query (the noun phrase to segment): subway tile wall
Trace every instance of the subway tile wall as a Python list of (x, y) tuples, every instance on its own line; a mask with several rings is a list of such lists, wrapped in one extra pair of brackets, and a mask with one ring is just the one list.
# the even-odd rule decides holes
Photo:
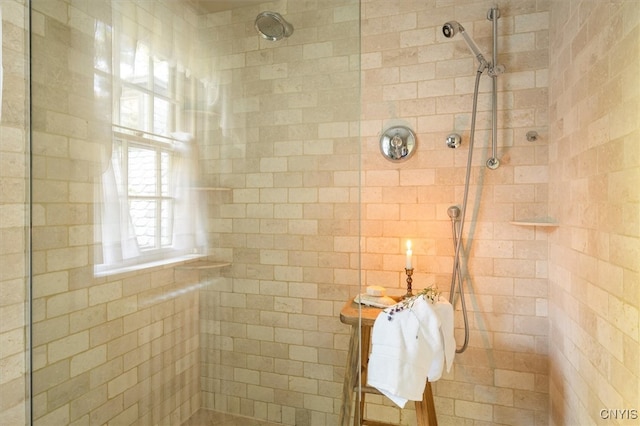
[(550, 49), (554, 53), (551, 58), (549, 87), (550, 99), (550, 131), (553, 135), (550, 151), (550, 211), (564, 225), (550, 239), (550, 284), (549, 313), (551, 321), (550, 349), (551, 371), (550, 381), (551, 423), (557, 425), (629, 424), (638, 422), (640, 402), (640, 337), (639, 333), (640, 285), (640, 144), (640, 9), (635, 1), (590, 1), (562, 2), (551, 2)]
[[(547, 100), (548, 62), (548, 1), (496, 2), (500, 9), (498, 61), (507, 71), (498, 77), (498, 156), (502, 163), (495, 172), (483, 166), (490, 154), (491, 124), (491, 79), (484, 74), (480, 82), (476, 130), (465, 232), (464, 264), (470, 278), (465, 282), (466, 304), (469, 311), (470, 339), (467, 351), (458, 355), (451, 372), (435, 383), (434, 394), (439, 423), (446, 425), (547, 425), (548, 385), (547, 242), (554, 229), (513, 225), (511, 221), (547, 217), (548, 160)], [(404, 285), (404, 241), (412, 240), (414, 257), (413, 288), (435, 285), (448, 297), (454, 249), (448, 207), (462, 204), (469, 141), (474, 82), (478, 63), (460, 36), (447, 40), (440, 31), (446, 21), (459, 20), (490, 61), (492, 50), (491, 23), (486, 16), (494, 1), (405, 1), (396, 3), (368, 0), (362, 2), (363, 158), (363, 271), (365, 284), (392, 287), (401, 292)], [(379, 154), (378, 140), (382, 131), (395, 123), (407, 125), (416, 131), (418, 142), (416, 154), (405, 162), (391, 163)], [(408, 425), (415, 421), (412, 410), (399, 410), (380, 400), (382, 407), (370, 407), (383, 419)], [(455, 150), (446, 147), (445, 138), (452, 132), (462, 135), (463, 145)], [(463, 320), (458, 306), (456, 317), (456, 340), (463, 344)], [(542, 135), (536, 142), (527, 142), (526, 133), (533, 130)]]
[(28, 379), (27, 324), (28, 310), (26, 303), (27, 298), (28, 252), (28, 234), (29, 212), (27, 207), (29, 163), (28, 158), (28, 114), (27, 49), (28, 45), (25, 8), (22, 1), (3, 1), (2, 6), (2, 59), (3, 73), (2, 108), (0, 120), (0, 424), (19, 425), (28, 423), (26, 400)]
[[(199, 378), (199, 276), (170, 267), (159, 266), (136, 272), (95, 276), (93, 268), (95, 195), (101, 171), (110, 151), (112, 96), (109, 78), (93, 68), (110, 63), (111, 56), (109, 36), (116, 23), (136, 26), (135, 37), (163, 49), (179, 47), (195, 31), (196, 15), (173, 2), (117, 2), (94, 0), (75, 2), (34, 1), (32, 15), (32, 159), (33, 210), (32, 285), (32, 341), (33, 425), (126, 424), (181, 424), (200, 407)], [(106, 35), (104, 43), (100, 43), (100, 35)]]
[[(298, 91), (330, 78), (337, 61), (317, 70), (324, 78), (310, 78), (314, 70), (279, 65), (296, 58), (325, 58), (331, 36), (357, 28), (358, 10), (348, 3), (335, 3), (332, 21), (350, 23), (325, 32), (329, 12), (313, 15), (322, 22), (317, 29), (298, 4), (276, 3), (305, 39), (303, 45), (290, 39), (275, 47), (249, 36), (253, 30), (236, 14), (240, 42), (219, 43), (232, 50), (219, 67), (234, 69), (240, 60), (259, 68), (236, 81), (249, 96), (226, 107), (247, 115), (223, 125), (225, 143), (206, 145), (204, 165), (223, 172), (209, 175), (210, 184), (234, 188), (230, 193), (209, 194), (214, 256), (235, 262), (228, 276), (179, 274), (161, 269), (77, 288), (67, 297), (55, 296), (67, 286), (87, 280), (80, 265), (50, 275), (37, 256), (35, 288), (53, 292), (40, 298), (57, 315), (40, 323), (54, 333), (81, 325), (70, 317), (87, 319), (86, 330), (55, 337), (33, 356), (42, 378), (65, 374), (82, 381), (87, 372), (100, 382), (99, 390), (73, 402), (69, 383), (36, 394), (36, 417), (64, 422), (91, 406), (95, 417), (79, 416), (79, 422), (113, 416), (123, 423), (164, 418), (165, 412), (149, 417), (149, 388), (170, 373), (163, 363), (175, 363), (182, 388), (174, 394), (172, 382), (161, 392), (173, 423), (181, 423), (200, 405), (196, 383), (200, 374), (204, 406), (295, 424), (331, 424), (336, 418), (347, 332), (335, 319), (344, 299), (357, 291), (357, 197), (362, 196), (363, 283), (402, 289), (403, 246), (408, 237), (415, 243), (415, 287), (434, 284), (447, 293), (452, 249), (447, 208), (461, 201), (467, 145), (453, 151), (444, 147), (444, 137), (456, 130), (467, 144), (474, 63), (461, 39), (445, 40), (438, 32), (443, 21), (460, 20), (488, 56), (491, 23), (484, 18), (489, 1), (362, 2), (362, 55), (346, 47), (353, 71), (362, 66), (362, 194), (358, 195), (357, 157), (350, 143), (320, 143), (315, 139), (345, 141), (358, 134), (355, 118), (340, 119), (317, 102), (331, 100), (324, 91)], [(633, 1), (500, 1), (501, 56), (508, 73), (499, 77), (500, 167), (495, 173), (483, 169), (489, 138), (488, 81), (482, 80), (471, 192), (475, 225), (470, 225), (468, 305), (471, 311), (471, 344), (466, 353), (458, 356), (453, 371), (434, 386), (440, 424), (600, 424), (603, 409), (638, 409), (638, 239), (638, 165), (638, 9)], [(26, 113), (25, 4), (2, 2), (4, 82), (15, 81), (3, 94), (0, 146), (1, 316), (0, 423), (23, 424), (26, 414), (24, 393), (27, 365), (24, 332), (26, 290), (25, 283)], [(378, 154), (377, 141), (382, 128), (397, 122), (409, 124), (417, 131), (419, 146), (416, 156), (399, 166), (387, 162)], [(295, 110), (260, 117), (261, 125), (278, 124), (268, 132), (246, 125), (265, 100), (260, 79), (269, 80)], [(156, 294), (152, 282), (167, 290), (205, 282), (202, 293), (147, 309), (139, 301)], [(368, 406), (373, 417), (412, 424), (413, 410), (399, 411), (381, 397)], [(513, 219), (550, 216), (559, 221), (557, 229), (512, 226)], [(112, 326), (92, 326), (92, 315), (104, 308), (116, 319)], [(42, 132), (37, 135), (53, 155), (67, 143)], [(133, 371), (120, 368), (143, 360), (151, 338), (155, 360)], [(57, 230), (86, 236), (91, 223), (64, 224)], [(86, 351), (83, 331), (110, 339)], [(141, 348), (131, 347), (133, 335), (124, 336), (125, 320), (131, 329), (146, 324), (135, 334)], [(50, 211), (49, 220), (69, 220), (67, 207)], [(198, 351), (193, 320), (199, 309), (201, 347)], [(288, 149), (293, 158), (282, 163), (272, 153)], [(52, 264), (67, 247), (48, 247)], [(190, 331), (186, 342), (176, 336), (176, 323)], [(66, 312), (70, 305), (92, 304), (98, 308)], [(281, 111), (282, 96), (269, 99), (272, 110)], [(534, 128), (541, 139), (527, 143), (525, 133)], [(67, 22), (53, 6), (46, 12), (62, 23)], [(47, 356), (54, 362), (48, 376), (42, 365)], [(206, 29), (221, 25), (212, 14)], [(113, 356), (112, 363), (101, 366), (92, 363)], [(36, 223), (44, 217), (36, 206)], [(235, 138), (254, 145), (227, 142)], [(273, 206), (263, 210), (255, 200)], [(74, 218), (83, 217), (75, 204)], [(86, 185), (68, 178), (76, 188)], [(60, 240), (52, 234), (46, 245)], [(43, 406), (56, 409), (43, 415)]]
[(339, 320), (340, 308), (358, 291), (359, 155), (358, 121), (360, 116), (359, 4), (352, 0), (302, 2), (293, 0), (269, 3), (269, 9), (280, 13), (295, 27), (291, 38), (273, 42), (261, 39), (253, 27), (254, 19), (266, 6), (248, 6), (209, 15), (200, 36), (207, 41), (219, 98), (211, 110), (215, 118), (202, 132), (206, 141), (202, 153), (206, 185), (231, 189), (209, 194), (212, 253), (214, 257), (232, 262), (232, 266), (201, 293), (202, 361), (202, 406), (284, 424), (304, 426), (337, 424), (349, 331)]

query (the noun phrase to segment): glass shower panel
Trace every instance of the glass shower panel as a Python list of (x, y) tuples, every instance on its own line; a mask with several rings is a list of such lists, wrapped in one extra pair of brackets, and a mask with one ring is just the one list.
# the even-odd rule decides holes
[(202, 153), (202, 170), (207, 186), (229, 188), (232, 193), (218, 192), (209, 194), (211, 241), (217, 241), (215, 255), (232, 263), (223, 273), (223, 280), (213, 281), (201, 291), (202, 399), (204, 407), (286, 424), (338, 424), (349, 328), (339, 322), (340, 309), (359, 291), (359, 184), (360, 162), (359, 122), (360, 47), (359, 2), (347, 0), (301, 2), (293, 0), (268, 3), (271, 11), (279, 13), (293, 28), (292, 34), (277, 41), (268, 41), (257, 34), (252, 24), (265, 8), (247, 6), (212, 14), (202, 34), (208, 41), (205, 54), (215, 80), (209, 81), (199, 103), (215, 118), (205, 131), (208, 142)]
[(129, 128), (145, 128), (145, 123), (144, 119), (145, 115), (145, 108), (149, 103), (149, 96), (144, 93), (140, 90), (133, 88), (123, 88), (123, 93), (121, 98), (120, 111), (120, 115), (119, 119), (122, 126)]
[(33, 196), (32, 296), (33, 424), (181, 424), (203, 409), (294, 425), (337, 422), (349, 331), (339, 320), (340, 308), (359, 291), (360, 103), (360, 32), (357, 0), (306, 2), (279, 0), (268, 4), (293, 26), (293, 33), (275, 42), (261, 38), (253, 24), (261, 10), (259, 1), (232, 1), (221, 11), (220, 2), (207, 0), (59, 0), (31, 1)]
[(190, 260), (206, 257), (205, 223), (195, 219), (204, 215), (191, 191), (197, 176), (197, 146), (203, 143), (175, 106), (183, 104), (194, 81), (207, 77), (206, 67), (193, 57), (201, 18), (182, 2), (167, 1), (37, 0), (31, 1), (33, 168), (33, 314), (33, 423), (37, 425), (68, 424), (153, 424), (182, 423), (200, 408), (199, 299), (198, 277), (183, 268)]

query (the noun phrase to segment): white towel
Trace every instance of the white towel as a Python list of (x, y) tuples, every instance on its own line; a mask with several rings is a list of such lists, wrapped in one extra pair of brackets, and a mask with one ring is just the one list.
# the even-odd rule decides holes
[[(454, 313), (453, 306), (444, 298), (440, 297), (437, 303), (433, 305), (435, 311), (440, 321), (440, 331), (442, 336), (444, 349), (444, 354), (447, 372), (449, 372), (452, 366), (455, 356), (457, 347), (454, 336)], [(430, 381), (434, 381), (435, 379), (432, 380), (430, 375), (429, 377)]]
[(427, 380), (434, 381), (441, 377), (445, 362), (449, 371), (455, 355), (455, 342), (453, 338), (453, 310), (451, 304), (442, 298), (434, 304), (422, 297), (417, 297), (409, 307), (389, 315), (393, 307), (386, 309), (379, 314), (374, 323), (371, 340), (372, 348), (368, 365), (368, 384), (376, 388), (402, 409), (408, 400), (421, 401)]

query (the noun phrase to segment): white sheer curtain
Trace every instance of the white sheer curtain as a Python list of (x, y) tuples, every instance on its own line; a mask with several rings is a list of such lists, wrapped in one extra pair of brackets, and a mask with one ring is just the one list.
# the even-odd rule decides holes
[[(198, 29), (188, 24), (182, 15), (167, 14), (166, 6), (160, 1), (137, 2), (131, 1), (112, 1), (114, 26), (120, 34), (125, 35), (133, 44), (144, 43), (156, 56), (172, 60), (172, 64), (179, 64), (195, 75), (202, 76), (210, 75), (210, 64), (202, 60), (202, 54), (199, 50), (203, 48), (198, 42)], [(160, 17), (161, 24), (155, 19), (150, 19), (150, 16)], [(151, 15), (148, 9), (152, 9)]]
[(129, 260), (137, 258), (141, 255), (131, 218), (125, 192), (126, 188), (122, 182), (122, 168), (120, 150), (112, 150), (112, 159), (107, 169), (101, 176), (99, 193), (101, 197), (97, 204), (99, 229), (100, 233), (99, 240), (101, 244), (100, 256), (97, 260), (97, 264), (102, 264), (103, 270), (123, 265)]
[(197, 146), (191, 134), (185, 133), (176, 133), (172, 135), (176, 140), (176, 147), (172, 170), (172, 183), (171, 188), (173, 192), (174, 206), (172, 245), (173, 249), (184, 253), (195, 252), (203, 252), (206, 247), (206, 239), (204, 205), (202, 201), (202, 194), (197, 189), (197, 184), (199, 180)]
[(123, 157), (128, 154), (117, 148), (112, 150), (112, 158), (108, 168), (101, 176), (99, 193), (100, 199), (96, 202), (100, 246), (99, 255), (97, 259), (98, 270), (103, 271), (152, 261), (205, 252), (207, 247), (204, 207), (197, 185), (198, 179), (198, 163), (197, 148), (192, 136), (187, 133), (174, 133), (174, 148), (170, 165), (169, 194), (172, 199), (170, 238), (172, 244), (150, 252), (141, 250), (137, 240), (127, 197), (127, 184), (123, 179)]
[[(201, 199), (202, 195), (195, 187), (199, 180), (197, 143), (193, 135), (176, 129), (164, 143), (172, 145), (170, 152), (168, 190), (171, 201), (167, 220), (163, 217), (162, 227), (155, 232), (164, 232), (164, 241), (169, 240), (170, 244), (150, 250), (141, 246), (136, 234), (137, 223), (131, 213), (126, 179), (125, 160), (128, 153), (117, 143), (106, 149), (96, 193), (95, 261), (97, 273), (108, 273), (112, 270), (158, 260), (168, 259), (189, 254), (206, 253), (205, 204)], [(187, 71), (187, 75), (203, 75), (201, 62), (194, 58), (194, 44), (189, 29), (179, 27), (166, 31), (164, 26), (160, 35), (153, 34), (157, 28), (146, 28), (147, 21), (137, 17), (149, 15), (141, 12), (135, 2), (115, 2), (113, 9), (113, 44), (96, 33), (95, 48), (96, 63), (109, 64), (113, 69), (113, 75), (118, 76), (121, 72), (130, 73), (135, 78), (136, 57), (142, 55), (153, 56)], [(111, 61), (111, 46), (118, 51), (112, 56), (119, 59)], [(112, 96), (118, 101), (122, 94), (113, 92)], [(120, 117), (114, 117), (114, 124), (119, 124)]]

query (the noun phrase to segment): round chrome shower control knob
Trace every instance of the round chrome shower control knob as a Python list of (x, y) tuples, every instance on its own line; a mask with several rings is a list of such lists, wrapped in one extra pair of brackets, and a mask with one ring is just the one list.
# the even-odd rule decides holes
[(380, 138), (380, 149), (383, 156), (389, 160), (396, 162), (405, 160), (412, 156), (415, 151), (416, 145), (416, 137), (413, 131), (408, 127), (400, 125), (396, 125), (388, 128), (383, 133)]

